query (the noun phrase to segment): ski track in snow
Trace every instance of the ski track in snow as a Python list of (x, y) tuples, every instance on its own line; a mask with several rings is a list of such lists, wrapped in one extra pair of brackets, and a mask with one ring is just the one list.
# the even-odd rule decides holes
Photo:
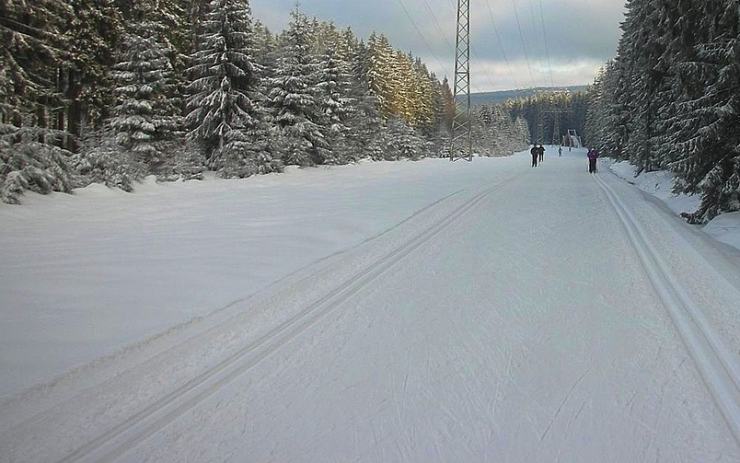
[(671, 316), (686, 345), (702, 373), (704, 379), (733, 433), (736, 439), (740, 444), (740, 366), (737, 361), (737, 354), (733, 354), (709, 324), (701, 309), (697, 307), (677, 282), (672, 273), (651, 244), (642, 228), (621, 199), (607, 183), (597, 175), (595, 179), (606, 195), (620, 219), (646, 270), (652, 283)]
[(215, 392), (221, 387), (245, 372), (302, 332), (318, 323), (321, 319), (406, 256), (436, 236), (457, 219), (473, 208), (490, 192), (509, 182), (505, 181), (476, 195), (427, 229), (366, 268), (323, 297), (313, 302), (297, 315), (223, 361), (133, 416), (62, 459), (60, 463), (79, 461), (110, 461), (121, 455)]
[[(548, 154), (541, 169), (528, 169), (528, 153), (505, 160), (485, 160), (502, 166), (501, 172), (480, 173), (465, 190), (450, 189), (406, 219), (344, 252), (333, 254), (211, 314), (42, 389), (38, 388), (0, 405), (0, 462), (318, 461), (392, 462), (492, 461), (511, 462), (739, 461), (738, 345), (716, 326), (721, 317), (740, 313), (714, 308), (738, 296), (734, 275), (704, 280), (700, 289), (688, 283), (687, 262), (705, 271), (703, 242), (692, 237), (685, 248), (666, 251), (656, 237), (682, 240), (682, 229), (662, 220), (643, 221), (661, 212), (610, 177), (584, 174), (585, 152), (577, 150), (559, 159)], [(736, 268), (729, 262), (709, 262), (709, 268)]]

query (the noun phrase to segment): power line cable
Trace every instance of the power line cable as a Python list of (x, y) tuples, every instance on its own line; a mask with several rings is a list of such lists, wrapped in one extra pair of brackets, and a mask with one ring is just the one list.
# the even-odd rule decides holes
[(491, 5), (490, 0), (486, 0), (486, 4), (490, 19), (491, 19), (491, 24), (502, 56), (505, 62), (507, 67), (516, 87), (517, 92), (520, 92), (520, 89), (523, 88), (515, 74), (513, 68), (506, 52), (502, 38), (496, 23), (495, 16)]
[(544, 45), (546, 53), (548, 68), (549, 75), (551, 87), (554, 88), (555, 86), (553, 77), (552, 64), (551, 59), (548, 42), (548, 38), (546, 30), (542, 0), (539, 0), (540, 17), (541, 21), (543, 35), (544, 41)]
[[(539, 16), (536, 11), (535, 0), (528, 0), (530, 18), (531, 22), (531, 31), (533, 35), (535, 44), (541, 41), (537, 37), (541, 30)], [(548, 87), (548, 75), (547, 70), (544, 65), (536, 67), (539, 75), (538, 78), (541, 78), (542, 87)], [(540, 51), (545, 51), (544, 48), (548, 45), (544, 42), (542, 48), (538, 48), (535, 52), (539, 54)], [(539, 63), (541, 60), (541, 56), (537, 55), (536, 57), (535, 63)], [(534, 50), (533, 46), (532, 50)]]
[(524, 53), (530, 80), (532, 84), (532, 88), (536, 88), (535, 81), (532, 71), (530, 59), (523, 33), (520, 20), (518, 11), (515, 0), (512, 0), (512, 3), (520, 39), (522, 44), (523, 53)]
[[(448, 73), (450, 69), (442, 63), (434, 52), (433, 49), (418, 25), (409, 11), (403, 0), (398, 0), (398, 2), (402, 8), (405, 14), (411, 23), (424, 44), (441, 69)], [(454, 74), (448, 74), (453, 76)]]

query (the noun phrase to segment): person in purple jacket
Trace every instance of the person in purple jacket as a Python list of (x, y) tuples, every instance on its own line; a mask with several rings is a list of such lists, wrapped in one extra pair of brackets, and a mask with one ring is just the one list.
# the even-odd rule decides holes
[(599, 151), (593, 148), (589, 150), (587, 155), (589, 163), (589, 173), (593, 173), (592, 174), (597, 172), (597, 160), (599, 157)]

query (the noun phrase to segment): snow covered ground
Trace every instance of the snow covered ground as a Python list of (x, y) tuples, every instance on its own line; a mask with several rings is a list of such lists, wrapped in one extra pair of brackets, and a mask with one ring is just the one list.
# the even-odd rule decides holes
[(486, 183), (518, 168), (519, 160), (482, 158), (474, 165), (437, 160), (367, 163), (356, 166), (291, 170), (286, 174), (254, 177), (244, 181), (211, 179), (203, 182), (140, 185), (134, 195), (96, 185), (76, 192), (75, 196), (27, 194), (22, 207), (0, 204), (0, 372), (0, 399), (57, 376), (173, 327), (238, 302), (302, 267), (357, 244), (401, 222), (419, 210), (455, 192)]
[[(531, 170), (527, 153), (504, 159), (477, 159), (471, 164), (432, 160), (415, 163), (385, 163), (306, 171), (241, 181), (144, 186), (135, 196), (96, 188), (71, 197), (33, 197), (25, 207), (0, 207), (0, 299), (3, 387), (10, 394), (106, 354), (119, 353), (68, 373), (46, 387), (27, 390), (0, 405), (0, 461), (368, 461), (566, 461), (571, 462), (740, 461), (740, 254), (685, 225), (678, 217), (605, 170), (595, 177), (585, 173), (585, 152), (578, 150), (557, 159), (550, 149), (542, 167)], [(198, 317), (135, 346), (130, 345), (194, 317)]]
[[(673, 176), (670, 172), (662, 171), (644, 173), (639, 176), (635, 177), (636, 167), (625, 161), (611, 164), (610, 169), (620, 177), (664, 202), (672, 211), (679, 215), (684, 212), (695, 212), (702, 201), (698, 195), (691, 196), (672, 193)], [(702, 228), (706, 233), (718, 240), (734, 247), (740, 250), (740, 213), (730, 213), (718, 217)]]

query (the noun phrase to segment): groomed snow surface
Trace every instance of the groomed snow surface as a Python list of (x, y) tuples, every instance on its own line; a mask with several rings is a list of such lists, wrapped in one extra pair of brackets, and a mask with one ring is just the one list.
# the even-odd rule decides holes
[(260, 462), (314, 462), (321, 461), (672, 462), (740, 462), (740, 252), (683, 223), (669, 208), (603, 169), (597, 176), (586, 173), (585, 150), (566, 151), (560, 159), (551, 146), (541, 167), (530, 169), (528, 152), (502, 159), (477, 159), (471, 164), (434, 160), (301, 170), (244, 180), (142, 185), (134, 195), (94, 186), (71, 195), (28, 196), (23, 207), (0, 207), (0, 462), (97, 461), (154, 462), (207, 461)]

